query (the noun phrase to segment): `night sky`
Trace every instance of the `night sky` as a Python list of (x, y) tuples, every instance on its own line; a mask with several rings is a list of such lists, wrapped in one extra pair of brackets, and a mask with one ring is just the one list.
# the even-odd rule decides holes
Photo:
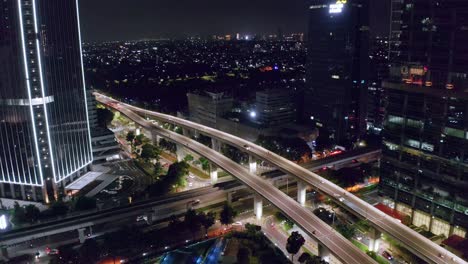
[[(79, 0), (80, 6), (83, 40), (90, 41), (133, 40), (147, 38), (172, 37), (180, 37), (196, 35), (206, 36), (214, 34), (238, 33), (251, 34), (261, 34), (276, 33), (280, 27), (283, 33), (306, 32), (307, 26), (307, 0)], [(374, 35), (380, 35), (387, 34), (388, 30), (389, 4), (390, 0), (371, 0), (371, 26)]]

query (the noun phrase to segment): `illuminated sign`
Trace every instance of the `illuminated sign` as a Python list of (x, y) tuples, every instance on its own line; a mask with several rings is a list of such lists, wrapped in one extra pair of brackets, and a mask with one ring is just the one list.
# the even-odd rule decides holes
[(329, 7), (329, 13), (341, 13), (344, 6), (342, 3), (338, 3), (336, 4), (330, 4)]
[(0, 218), (0, 229), (4, 230), (5, 229), (7, 228), (7, 222), (6, 217), (5, 215), (1, 215)]
[(344, 7), (344, 4), (346, 4), (347, 0), (339, 0), (334, 4), (330, 4), (329, 7), (329, 12), (330, 14), (337, 13), (341, 13)]

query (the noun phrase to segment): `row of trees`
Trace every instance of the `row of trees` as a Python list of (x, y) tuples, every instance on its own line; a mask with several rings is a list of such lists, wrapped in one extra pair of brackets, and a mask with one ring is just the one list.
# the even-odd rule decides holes
[(96, 207), (96, 199), (89, 197), (82, 196), (75, 199), (68, 203), (66, 203), (60, 200), (52, 203), (48, 209), (42, 212), (35, 205), (31, 204), (24, 206), (20, 206), (18, 202), (15, 201), (12, 216), (12, 221), (15, 225), (28, 224), (33, 224), (42, 219), (53, 218), (53, 217), (62, 216), (66, 215), (69, 211), (81, 211), (95, 209)]
[(173, 190), (186, 185), (186, 177), (189, 173), (189, 167), (190, 167), (188, 163), (184, 161), (179, 161), (181, 162), (176, 162), (170, 165), (168, 171), (166, 175), (161, 177), (161, 179), (147, 187), (147, 191), (151, 197), (159, 196), (163, 195)]

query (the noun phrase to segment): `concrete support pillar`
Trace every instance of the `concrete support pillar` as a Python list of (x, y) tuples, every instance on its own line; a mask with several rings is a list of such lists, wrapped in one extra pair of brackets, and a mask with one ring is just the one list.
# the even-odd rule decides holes
[(255, 174), (257, 174), (257, 163), (256, 158), (251, 155), (249, 155), (249, 172)]
[(0, 193), (1, 197), (5, 197), (5, 194), (4, 183), (0, 183)]
[(7, 247), (2, 247), (1, 250), (1, 256), (8, 259), (9, 258), (8, 251)]
[(141, 134), (141, 128), (137, 127), (139, 128), (136, 128), (135, 132), (135, 136), (137, 136)]
[(186, 128), (182, 128), (182, 132), (184, 132), (182, 134), (187, 137), (190, 137), (190, 131)]
[(260, 220), (262, 216), (263, 210), (263, 201), (261, 196), (257, 194), (255, 194), (254, 197), (254, 213), (256, 217), (257, 220)]
[(373, 228), (370, 228), (372, 229), (368, 232), (369, 242), (369, 250), (374, 252), (378, 252), (380, 247), (380, 242), (381, 232)]
[(221, 152), (221, 142), (218, 142), (220, 141), (214, 138), (211, 138), (212, 149), (218, 152)]
[(27, 200), (25, 189), (25, 186), (24, 185), (20, 185), (21, 194), (22, 198), (22, 200)]
[(185, 152), (182, 145), (178, 144), (176, 144), (176, 153), (177, 161), (179, 162), (183, 160), (185, 156)]
[(218, 180), (218, 169), (216, 165), (212, 164), (210, 164), (210, 174), (211, 184), (216, 184)]
[(235, 192), (232, 192), (228, 191), (227, 194), (227, 203), (230, 204), (232, 203), (232, 197), (234, 193)]
[(151, 131), (152, 141), (156, 146), (159, 146), (160, 141), (161, 137), (153, 130)]
[(303, 181), (299, 180), (297, 182), (297, 201), (302, 205), (300, 206), (305, 206), (306, 198), (306, 192), (307, 186)]
[(37, 201), (36, 188), (35, 186), (32, 186), (31, 190), (32, 194), (32, 197), (33, 201)]
[(331, 252), (325, 247), (321, 244), (319, 242), (318, 247), (318, 256), (319, 256), (323, 259), (324, 259), (328, 262), (330, 260), (331, 256)]
[(79, 240), (80, 244), (84, 243), (84, 242), (86, 239), (85, 232), (85, 228), (81, 228), (77, 230), (78, 232)]
[(15, 191), (14, 184), (10, 184), (10, 188), (11, 196), (13, 199), (16, 199), (16, 195)]

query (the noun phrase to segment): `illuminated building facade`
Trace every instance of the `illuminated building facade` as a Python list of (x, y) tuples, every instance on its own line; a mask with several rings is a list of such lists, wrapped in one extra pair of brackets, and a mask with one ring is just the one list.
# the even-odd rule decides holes
[(335, 142), (339, 144), (345, 141), (354, 141), (366, 132), (366, 101), (368, 81), (369, 53), (368, 0), (350, 0), (344, 1), (316, 0), (311, 2), (309, 9), (309, 22), (306, 75), (306, 92), (304, 106), (304, 119), (314, 121), (319, 128), (328, 130), (333, 137)]
[(468, 2), (461, 0), (444, 1), (420, 0), (392, 1), (392, 21), (389, 52), (391, 64), (389, 79), (382, 83), (388, 95), (383, 133), (383, 157), (381, 163), (381, 184), (380, 192), (388, 198), (389, 205), (411, 217), (412, 224), (423, 227), (435, 234), (447, 237), (453, 234), (465, 237), (468, 226), (468, 65)]
[(0, 196), (5, 197), (43, 201), (47, 202), (56, 197), (60, 186), (71, 180), (76, 176), (85, 171), (92, 160), (91, 144), (84, 81), (77, 0), (0, 0), (0, 63), (9, 67), (0, 67)]

